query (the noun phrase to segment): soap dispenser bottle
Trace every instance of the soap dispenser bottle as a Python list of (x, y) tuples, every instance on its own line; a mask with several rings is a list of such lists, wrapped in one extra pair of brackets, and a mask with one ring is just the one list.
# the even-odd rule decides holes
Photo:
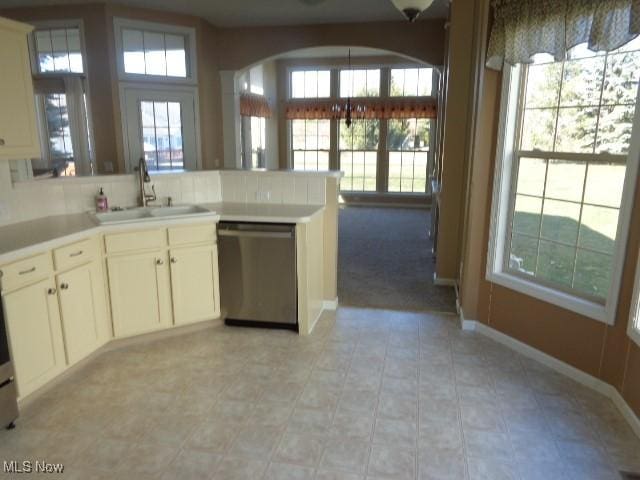
[(96, 198), (96, 208), (97, 212), (104, 212), (108, 211), (108, 201), (107, 197), (104, 193), (102, 188), (101, 186), (99, 192)]

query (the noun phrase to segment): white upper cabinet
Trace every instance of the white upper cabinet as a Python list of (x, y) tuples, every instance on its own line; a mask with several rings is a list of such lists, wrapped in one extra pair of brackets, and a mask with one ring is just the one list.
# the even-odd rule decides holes
[(34, 27), (0, 17), (0, 160), (36, 158), (40, 156), (40, 149), (36, 118), (34, 96), (29, 56), (27, 35)]

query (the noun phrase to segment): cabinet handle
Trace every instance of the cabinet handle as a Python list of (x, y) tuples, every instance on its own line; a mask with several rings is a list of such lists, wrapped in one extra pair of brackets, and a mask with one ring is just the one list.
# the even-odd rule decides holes
[(23, 275), (27, 274), (32, 273), (36, 270), (36, 268), (35, 266), (27, 270), (21, 271), (20, 270), (19, 275)]
[(164, 264), (163, 260), (159, 259), (156, 259), (156, 265), (162, 265)]
[(79, 251), (69, 254), (69, 257), (75, 257), (79, 256), (83, 254), (83, 250), (79, 250)]
[(177, 263), (177, 259), (175, 257), (171, 257), (170, 262), (171, 260), (172, 265), (173, 264)]
[(61, 289), (63, 290), (67, 290), (69, 288), (69, 284), (65, 283), (62, 283), (60, 286)]
[(54, 288), (49, 288), (47, 291), (48, 295), (52, 295), (56, 294), (56, 289)]
[(0, 138), (0, 146), (4, 146), (5, 144), (5, 140), (2, 138)]

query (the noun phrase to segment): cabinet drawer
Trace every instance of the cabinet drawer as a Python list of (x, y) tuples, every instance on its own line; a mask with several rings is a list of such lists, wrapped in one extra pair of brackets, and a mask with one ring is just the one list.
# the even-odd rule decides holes
[(29, 258), (11, 263), (0, 267), (1, 274), (0, 280), (3, 291), (11, 290), (18, 287), (25, 285), (48, 276), (52, 273), (53, 269), (50, 253), (44, 253)]
[(114, 253), (127, 252), (141, 250), (148, 250), (162, 248), (166, 246), (166, 232), (163, 228), (162, 230), (151, 230), (113, 234), (105, 236), (105, 245), (107, 253)]
[(96, 257), (97, 248), (94, 240), (88, 239), (67, 246), (56, 249), (53, 252), (54, 263), (57, 270), (61, 270), (87, 262)]
[(216, 226), (214, 222), (210, 224), (193, 225), (173, 227), (168, 229), (169, 240), (169, 244), (173, 246), (189, 244), (202, 243), (214, 244), (216, 241)]

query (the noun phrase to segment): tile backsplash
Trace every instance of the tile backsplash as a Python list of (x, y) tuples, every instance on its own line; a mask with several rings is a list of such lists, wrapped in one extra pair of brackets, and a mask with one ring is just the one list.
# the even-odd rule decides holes
[[(325, 204), (326, 175), (314, 173), (249, 171), (224, 171), (206, 171), (156, 175), (152, 177), (159, 203), (166, 204), (169, 196), (176, 203), (214, 203), (223, 201), (247, 203)], [(137, 176), (132, 174), (57, 179), (12, 183), (8, 162), (0, 161), (0, 225), (7, 224), (49, 216), (95, 210), (95, 197), (101, 187), (108, 198), (110, 206), (130, 207), (136, 205), (138, 194)]]

